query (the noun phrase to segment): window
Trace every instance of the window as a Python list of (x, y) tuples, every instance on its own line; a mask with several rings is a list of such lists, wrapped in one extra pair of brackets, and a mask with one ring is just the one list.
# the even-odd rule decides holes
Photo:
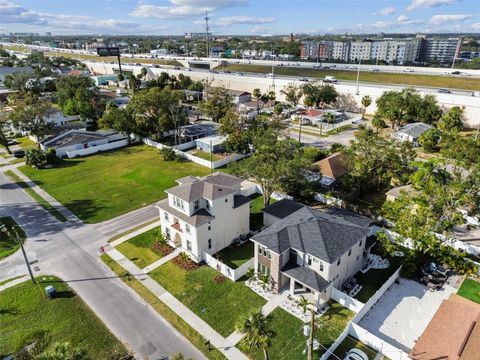
[(209, 203), (207, 199), (206, 204), (206, 208), (209, 209)]
[(190, 226), (187, 224), (185, 224), (185, 228), (186, 232), (190, 234)]
[(338, 267), (341, 263), (341, 259), (339, 259), (337, 263), (337, 265)]
[(208, 239), (208, 249), (211, 249), (212, 247), (212, 239)]
[(228, 201), (228, 198), (225, 198), (225, 203), (229, 202)]
[(191, 242), (190, 240), (186, 240), (187, 248), (187, 250), (191, 252), (192, 250)]
[(166, 211), (164, 214), (164, 218), (167, 222), (169, 219), (169, 215)]
[(308, 255), (307, 256), (307, 264), (311, 266), (312, 264), (312, 257)]
[(321, 261), (320, 263), (320, 271), (323, 271), (324, 269), (323, 263)]
[(270, 273), (270, 269), (266, 266), (264, 264), (260, 264), (259, 262), (258, 268), (258, 272), (259, 272), (263, 274), (269, 275)]
[(211, 225), (208, 225), (208, 231), (212, 230), (211, 229)]
[(360, 248), (362, 245), (363, 241), (364, 240), (360, 241), (359, 246)]
[(199, 208), (199, 200), (196, 200), (194, 203), (194, 210), (198, 210)]
[(351, 256), (352, 250), (350, 249), (348, 253), (348, 256)]
[(175, 196), (174, 195), (173, 201), (175, 206), (182, 209), (183, 211), (184, 209), (184, 204), (183, 200), (182, 200), (179, 198)]
[(170, 229), (168, 228), (165, 229), (166, 238), (169, 239), (170, 239)]

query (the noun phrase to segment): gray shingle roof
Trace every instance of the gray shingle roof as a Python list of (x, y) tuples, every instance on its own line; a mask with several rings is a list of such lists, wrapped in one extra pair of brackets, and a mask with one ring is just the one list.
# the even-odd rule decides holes
[(190, 202), (202, 198), (213, 200), (228, 195), (237, 191), (234, 187), (241, 183), (242, 179), (228, 174), (218, 172), (213, 174), (203, 177), (193, 181), (189, 181), (173, 188), (166, 190), (167, 193), (176, 196), (185, 201)]
[(289, 277), (294, 279), (302, 284), (319, 292), (323, 292), (331, 283), (325, 279), (315, 271), (308, 267), (304, 266), (294, 265), (288, 264), (282, 269), (282, 273)]
[(263, 212), (271, 215), (277, 218), (282, 219), (291, 214), (295, 212), (305, 206), (292, 200), (287, 199), (283, 199), (276, 202), (266, 207), (262, 210)]
[(237, 208), (241, 206), (250, 202), (251, 200), (250, 198), (243, 195), (234, 195), (234, 203), (233, 208)]
[(251, 239), (265, 246), (275, 253), (280, 254), (291, 248), (306, 253), (331, 264), (335, 262), (352, 247), (367, 235), (369, 231), (368, 226), (372, 221), (368, 218), (358, 215), (336, 208), (332, 208), (324, 210), (315, 210), (308, 207), (303, 207), (292, 214), (277, 222), (258, 234)]
[(196, 212), (191, 216), (189, 216), (168, 205), (168, 198), (163, 200), (155, 204), (157, 208), (164, 210), (183, 221), (195, 227), (197, 227), (207, 223), (215, 218), (215, 217), (210, 214), (207, 210), (201, 209)]
[(434, 128), (431, 125), (420, 122), (415, 122), (417, 123), (410, 123), (398, 129), (395, 133), (404, 133), (414, 138), (419, 138), (422, 134), (428, 130)]

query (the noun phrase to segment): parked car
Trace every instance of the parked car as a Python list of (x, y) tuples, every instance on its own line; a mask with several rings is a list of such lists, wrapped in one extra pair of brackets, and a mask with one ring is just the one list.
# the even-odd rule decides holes
[(447, 89), (445, 89), (441, 88), (443, 89), (438, 89), (437, 92), (440, 93), (451, 94), (451, 91)]
[(321, 68), (321, 64), (317, 63), (315, 64), (313, 64), (313, 68)]
[(303, 82), (307, 82), (310, 80), (306, 79), (308, 78), (303, 77), (299, 78), (299, 81)]
[(174, 69), (176, 70), (180, 70), (180, 67), (179, 66), (175, 66)]
[(7, 141), (7, 145), (9, 146), (17, 144), (17, 141), (14, 139), (8, 139)]
[(21, 149), (20, 149), (13, 151), (12, 155), (17, 158), (23, 158), (25, 155), (25, 151)]
[(355, 348), (349, 351), (344, 358), (344, 360), (369, 360), (368, 356), (362, 350)]

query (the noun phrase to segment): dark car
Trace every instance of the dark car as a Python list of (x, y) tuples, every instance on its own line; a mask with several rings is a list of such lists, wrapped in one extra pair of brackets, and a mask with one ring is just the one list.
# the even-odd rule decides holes
[(451, 94), (451, 91), (447, 89), (438, 89), (438, 91), (436, 92), (440, 93)]
[(23, 158), (25, 155), (25, 151), (20, 149), (18, 150), (13, 151), (12, 155), (17, 158)]
[(300, 78), (299, 77), (299, 81), (306, 82), (310, 81), (306, 78), (304, 77)]
[(154, 68), (159, 68), (161, 67), (157, 64), (153, 65)]
[(17, 144), (17, 141), (14, 139), (8, 139), (7, 141), (7, 145), (9, 146)]

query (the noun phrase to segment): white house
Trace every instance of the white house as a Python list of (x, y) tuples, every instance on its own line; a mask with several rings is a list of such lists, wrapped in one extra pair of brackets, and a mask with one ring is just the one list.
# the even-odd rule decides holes
[(394, 132), (391, 136), (396, 139), (400, 141), (406, 141), (410, 142), (416, 146), (418, 146), (419, 142), (420, 136), (428, 130), (434, 128), (431, 125), (420, 122), (416, 122), (414, 123), (410, 123), (400, 128)]
[(205, 258), (205, 253), (212, 255), (231, 244), (236, 239), (249, 232), (250, 211), (249, 198), (241, 194), (241, 178), (218, 172), (201, 178), (190, 176), (177, 180), (178, 186), (166, 190), (168, 198), (155, 204), (159, 211), (162, 233), (170, 245), (183, 250), (196, 262), (202, 262)]
[(363, 266), (368, 255), (371, 244), (366, 242), (372, 220), (368, 218), (338, 208), (318, 209), (313, 209), (290, 200), (285, 199), (267, 207), (263, 210), (265, 223), (271, 225), (251, 238), (255, 245), (254, 258), (255, 269), (256, 273), (268, 274), (270, 278), (270, 288), (276, 292), (285, 287), (289, 287), (291, 296), (302, 294), (309, 294), (318, 307), (330, 299), (333, 287), (340, 289), (345, 281), (357, 273)]

